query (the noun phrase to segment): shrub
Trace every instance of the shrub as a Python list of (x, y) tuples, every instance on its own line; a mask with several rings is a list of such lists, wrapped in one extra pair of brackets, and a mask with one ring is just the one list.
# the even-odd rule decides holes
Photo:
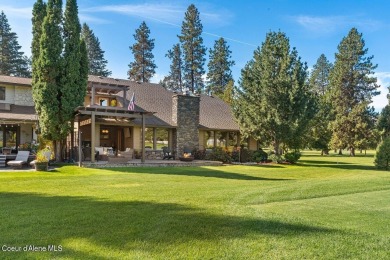
[(294, 152), (289, 152), (284, 155), (286, 160), (287, 161), (291, 163), (295, 163), (300, 159), (301, 155), (302, 154), (298, 151), (292, 151)]
[(252, 157), (252, 161), (254, 161), (258, 163), (261, 162), (266, 162), (268, 158), (268, 154), (265, 152), (260, 148), (259, 150), (253, 152)]
[(378, 169), (382, 169), (389, 170), (390, 166), (390, 137), (387, 137), (379, 144), (376, 152), (375, 161), (374, 160), (375, 165)]
[(227, 152), (220, 147), (216, 147), (212, 149), (212, 152), (206, 154), (206, 160), (221, 161), (225, 163), (229, 163), (233, 160), (232, 159)]
[(193, 155), (195, 160), (205, 160), (206, 158), (206, 150), (204, 149), (198, 149), (196, 148), (192, 150), (192, 155)]
[(253, 161), (253, 151), (250, 150), (246, 148), (243, 148), (239, 151), (241, 152), (240, 157), (242, 163), (251, 162)]
[(285, 158), (283, 156), (274, 154), (275, 153), (273, 153), (269, 155), (268, 158), (269, 159), (273, 162), (276, 163), (281, 163), (285, 161)]

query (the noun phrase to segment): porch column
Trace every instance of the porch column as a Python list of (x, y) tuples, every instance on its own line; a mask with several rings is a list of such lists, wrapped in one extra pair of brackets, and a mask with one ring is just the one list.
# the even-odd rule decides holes
[(145, 161), (145, 116), (142, 112), (142, 142), (141, 147), (142, 145), (141, 150), (141, 162), (144, 163)]
[(168, 147), (171, 148), (173, 147), (173, 138), (172, 129), (170, 128), (166, 131), (168, 131)]
[(96, 112), (92, 111), (91, 116), (91, 162), (94, 163), (95, 161), (95, 113)]
[(91, 97), (91, 104), (89, 105), (93, 106), (91, 105), (95, 105), (95, 87), (92, 83), (92, 85), (91, 92), (92, 90)]
[(226, 132), (226, 137), (225, 141), (226, 139), (225, 147), (228, 148), (229, 146), (229, 132)]
[(78, 160), (79, 158), (78, 166), (81, 167), (82, 165), (82, 152), (81, 147), (82, 143), (81, 136), (80, 121), (78, 119)]
[(73, 150), (74, 144), (74, 126), (75, 124), (74, 117), (71, 121), (71, 137), (69, 151), (69, 161), (72, 161), (74, 158)]
[(158, 129), (154, 128), (153, 129), (153, 150), (156, 150), (157, 148), (157, 132), (156, 130)]
[(214, 135), (214, 145), (213, 143), (215, 149), (217, 147), (217, 143), (216, 132), (218, 131), (213, 131)]

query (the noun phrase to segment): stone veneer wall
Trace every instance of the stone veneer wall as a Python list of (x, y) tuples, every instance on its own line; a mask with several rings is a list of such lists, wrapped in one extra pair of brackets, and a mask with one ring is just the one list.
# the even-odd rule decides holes
[(29, 87), (15, 86), (15, 90), (14, 103), (16, 105), (30, 106), (34, 106), (34, 104), (32, 96), (32, 91), (31, 87)]
[(172, 120), (177, 123), (177, 127), (173, 134), (173, 147), (175, 151), (175, 160), (182, 156), (184, 147), (188, 147), (192, 149), (199, 148), (199, 129), (198, 131), (199, 123), (200, 97), (196, 96), (184, 95), (173, 95), (172, 114)]

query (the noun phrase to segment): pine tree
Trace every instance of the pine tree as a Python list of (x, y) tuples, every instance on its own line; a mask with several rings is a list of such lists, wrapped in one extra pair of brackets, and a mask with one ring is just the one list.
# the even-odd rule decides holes
[(16, 33), (12, 32), (12, 31), (5, 13), (1, 10), (0, 17), (0, 75), (6, 75), (24, 77), (31, 77), (29, 68), (28, 59), (24, 54), (24, 53), (20, 51), (21, 47), (18, 42)]
[(321, 54), (316, 63), (313, 67), (313, 70), (310, 76), (309, 85), (310, 83), (310, 88), (314, 93), (316, 97), (317, 107), (318, 105), (318, 111), (311, 123), (311, 128), (310, 134), (308, 138), (311, 147), (317, 149), (321, 149), (321, 154), (328, 154), (329, 148), (329, 144), (332, 134), (329, 125), (334, 118), (331, 112), (331, 106), (329, 82), (329, 76), (333, 66), (327, 59), (325, 55)]
[(207, 93), (220, 94), (224, 93), (224, 91), (228, 83), (233, 80), (231, 68), (235, 63), (231, 58), (231, 52), (227, 43), (223, 38), (218, 39), (220, 40), (215, 41), (214, 48), (210, 50), (210, 56), (208, 66), (208, 71), (207, 76), (208, 80)]
[(107, 61), (104, 57), (104, 52), (101, 48), (99, 39), (95, 36), (93, 32), (85, 22), (82, 27), (81, 34), (85, 42), (87, 50), (89, 74), (94, 75), (106, 77), (110, 76), (113, 73), (107, 69)]
[(331, 145), (335, 148), (343, 149), (348, 148), (353, 157), (355, 154), (355, 149), (359, 147), (370, 134), (373, 130), (370, 123), (372, 114), (369, 105), (372, 101), (372, 97), (378, 94), (377, 88), (380, 86), (376, 84), (377, 79), (371, 76), (377, 66), (372, 63), (373, 56), (366, 56), (368, 52), (361, 34), (353, 27), (345, 38), (344, 37), (338, 47), (338, 52), (335, 56), (335, 61), (334, 68), (330, 76), (330, 84), (332, 88), (332, 97), (335, 119), (332, 123), (332, 134)]
[(204, 75), (205, 71), (203, 67), (205, 62), (205, 57), (206, 49), (203, 45), (203, 40), (201, 36), (203, 28), (200, 19), (200, 15), (195, 5), (191, 4), (186, 11), (184, 20), (182, 24), (181, 35), (178, 36), (179, 38), (184, 56), (183, 62), (184, 72), (184, 78), (185, 86), (189, 88), (191, 92), (196, 92), (201, 93), (204, 89), (204, 83), (202, 77)]
[(37, 0), (33, 7), (32, 26), (32, 33), (33, 35), (31, 48), (32, 56), (31, 58), (32, 70), (35, 73), (32, 73), (32, 85), (35, 85), (38, 81), (40, 76), (39, 75), (40, 72), (38, 68), (39, 68), (38, 61), (39, 63), (40, 49), (40, 40), (42, 33), (42, 26), (44, 19), (46, 15), (46, 7), (47, 9), (46, 3), (45, 3), (41, 0)]
[(33, 92), (33, 97), (36, 111), (38, 115), (41, 132), (43, 138), (51, 140), (58, 141), (63, 138), (61, 129), (63, 122), (63, 118), (60, 109), (60, 98), (61, 78), (63, 65), (62, 54), (63, 45), (61, 24), (62, 24), (62, 0), (49, 0), (47, 4), (46, 16), (43, 21), (42, 28), (42, 33), (40, 38), (39, 59), (33, 69), (33, 77), (38, 80), (32, 84)]
[(140, 26), (136, 31), (136, 32), (133, 36), (136, 41), (130, 48), (134, 56), (134, 61), (129, 64), (129, 72), (128, 70), (129, 79), (134, 81), (149, 82), (155, 73), (155, 70), (157, 67), (154, 62), (154, 56), (152, 52), (154, 48), (154, 39), (149, 39), (150, 31), (145, 22), (142, 22)]
[[(377, 124), (377, 127), (381, 134), (382, 138), (389, 137), (390, 135), (390, 94), (387, 94), (388, 102), (388, 103), (382, 110), (379, 116)], [(390, 91), (390, 87), (388, 87), (389, 93)]]
[(169, 75), (165, 77), (162, 83), (166, 88), (175, 91), (182, 91), (182, 76), (183, 66), (181, 49), (179, 44), (175, 44), (172, 48), (166, 55), (171, 61), (170, 70)]
[(306, 82), (307, 78), (307, 68), (306, 64), (302, 63), (295, 48), (290, 50), (289, 40), (283, 32), (271, 32), (267, 34), (266, 39), (262, 46), (255, 51), (253, 60), (249, 61), (242, 71), (242, 78), (240, 83), (240, 87), (235, 89), (235, 95), (233, 101), (233, 112), (239, 123), (243, 138), (251, 136), (262, 142), (272, 144), (274, 148), (274, 152), (279, 156), (281, 144), (286, 150), (287, 148), (296, 150), (302, 148), (308, 127), (311, 119), (316, 111), (313, 97)]

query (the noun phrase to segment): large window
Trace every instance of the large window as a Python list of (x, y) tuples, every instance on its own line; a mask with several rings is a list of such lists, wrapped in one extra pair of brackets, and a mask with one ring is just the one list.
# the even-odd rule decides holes
[(6, 91), (5, 87), (0, 87), (0, 100), (5, 100), (6, 96), (5, 98), (6, 92)]
[(0, 128), (0, 147), (7, 147), (11, 148), (16, 149), (18, 145), (17, 134), (18, 134), (17, 127), (18, 126), (10, 125), (1, 125)]
[(162, 149), (162, 147), (167, 146), (168, 146), (168, 129), (164, 128), (156, 128), (156, 144), (154, 144), (154, 133), (153, 128), (146, 128), (145, 131), (145, 147), (147, 148), (151, 148)]

